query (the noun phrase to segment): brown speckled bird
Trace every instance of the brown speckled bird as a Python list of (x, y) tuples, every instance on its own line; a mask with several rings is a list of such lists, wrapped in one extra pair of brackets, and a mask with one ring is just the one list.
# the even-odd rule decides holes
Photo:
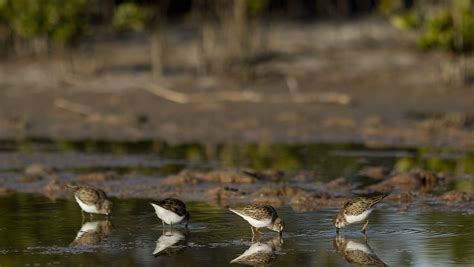
[(104, 191), (100, 189), (85, 185), (79, 185), (67, 184), (66, 188), (74, 193), (75, 198), (82, 210), (88, 213), (92, 216), (93, 213), (100, 214), (104, 214), (109, 216), (112, 210), (113, 204), (109, 199)]
[(257, 242), (252, 244), (246, 251), (236, 258), (229, 263), (235, 263), (247, 265), (260, 266), (268, 266), (272, 264), (276, 260), (277, 256), (276, 251), (280, 250), (283, 243), (283, 239), (279, 237), (275, 237), (267, 242)]
[(338, 234), (333, 242), (333, 245), (337, 252), (346, 259), (349, 263), (358, 265), (363, 266), (387, 266), (375, 253), (372, 249), (368, 244), (366, 239), (363, 241), (358, 241), (354, 239), (350, 239), (345, 237)]
[(83, 224), (80, 230), (79, 230), (75, 239), (69, 246), (86, 246), (97, 245), (101, 243), (110, 233), (112, 226), (111, 222), (107, 220), (97, 221), (87, 222)]
[(255, 231), (260, 233), (258, 228), (266, 227), (271, 230), (278, 232), (281, 236), (284, 229), (285, 225), (282, 219), (278, 215), (276, 211), (272, 206), (266, 205), (252, 205), (239, 209), (235, 209), (229, 208), (229, 210), (240, 216), (248, 222), (251, 226), (252, 234), (255, 235)]
[(343, 205), (339, 212), (336, 216), (334, 220), (334, 224), (338, 232), (340, 228), (344, 227), (350, 224), (361, 221), (366, 220), (361, 230), (362, 233), (365, 233), (368, 225), (368, 219), (366, 219), (373, 210), (375, 205), (387, 196), (389, 194), (380, 194), (380, 195), (364, 197), (360, 197), (346, 201)]
[(186, 206), (181, 200), (173, 198), (168, 198), (158, 201), (154, 201), (150, 203), (153, 207), (158, 217), (162, 220), (163, 227), (165, 223), (170, 225), (171, 227), (175, 224), (180, 223), (184, 221), (185, 223), (185, 227), (188, 227), (188, 223), (190, 216), (187, 211)]

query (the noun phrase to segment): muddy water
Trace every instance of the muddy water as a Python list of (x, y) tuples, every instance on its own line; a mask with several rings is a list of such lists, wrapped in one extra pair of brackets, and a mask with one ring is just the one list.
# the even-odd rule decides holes
[(287, 228), (282, 240), (278, 240), (276, 233), (267, 231), (259, 240), (252, 243), (250, 229), (246, 223), (225, 209), (202, 203), (189, 203), (191, 222), (188, 232), (180, 225), (172, 231), (163, 232), (161, 224), (146, 200), (129, 199), (125, 200), (115, 199), (116, 209), (110, 221), (100, 216), (86, 219), (84, 223), (78, 206), (73, 200), (59, 200), (53, 201), (41, 196), (26, 194), (14, 194), (0, 199), (0, 266), (38, 265), (45, 266), (90, 266), (95, 265), (118, 266), (217, 266), (238, 265), (230, 262), (243, 254), (253, 256), (237, 259), (240, 263), (271, 264), (278, 266), (350, 266), (350, 262), (361, 260), (375, 264), (387, 264), (393, 266), (467, 266), (474, 261), (474, 215), (455, 213), (431, 213), (417, 212), (399, 213), (397, 208), (388, 204), (383, 204), (371, 216), (367, 240), (353, 227), (343, 230), (338, 237), (330, 224), (336, 210), (328, 209), (305, 213), (295, 213), (289, 208), (279, 208), (279, 213), (286, 220)]

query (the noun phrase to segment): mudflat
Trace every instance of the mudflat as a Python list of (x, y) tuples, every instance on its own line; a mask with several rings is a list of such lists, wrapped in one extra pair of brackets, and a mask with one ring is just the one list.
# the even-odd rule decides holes
[(196, 73), (195, 38), (186, 38), (187, 31), (170, 28), (166, 75), (157, 80), (151, 77), (148, 35), (132, 35), (120, 41), (97, 40), (90, 44), (92, 48), (74, 51), (62, 57), (17, 59), (11, 58), (0, 63), (0, 139), (41, 138), (71, 140), (92, 139), (129, 141), (158, 139), (177, 143), (190, 142), (339, 143), (360, 143), (368, 145), (423, 146), (444, 146), (470, 150), (474, 148), (474, 86), (468, 72), (474, 68), (472, 57), (468, 55), (463, 59), (466, 73), (462, 85), (456, 82), (458, 58), (443, 52), (422, 53), (416, 49), (414, 40), (410, 33), (397, 31), (387, 22), (375, 18), (337, 23), (283, 23), (272, 25), (267, 29), (268, 40), (264, 51), (223, 71), (216, 71), (207, 75)]

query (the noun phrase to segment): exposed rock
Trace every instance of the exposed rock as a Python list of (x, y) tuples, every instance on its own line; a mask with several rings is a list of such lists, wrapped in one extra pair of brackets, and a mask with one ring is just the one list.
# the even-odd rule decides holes
[(276, 182), (281, 181), (285, 179), (285, 172), (281, 171), (272, 170), (258, 171), (248, 170), (244, 170), (241, 172), (255, 178), (260, 181), (265, 181)]
[(16, 192), (16, 190), (8, 188), (0, 187), (0, 195), (4, 195), (11, 194)]
[(388, 183), (393, 186), (402, 188), (413, 189), (418, 187), (422, 184), (421, 183), (420, 179), (413, 173), (404, 173), (391, 177), (388, 181)]
[(291, 178), (292, 181), (301, 182), (310, 182), (315, 180), (316, 178), (316, 174), (312, 171), (300, 171)]
[(228, 199), (238, 197), (245, 195), (245, 193), (243, 192), (237, 191), (233, 189), (230, 189), (226, 187), (215, 187), (206, 191), (205, 196), (211, 201), (219, 203), (226, 202)]
[(253, 200), (254, 205), (255, 204), (266, 205), (271, 205), (276, 207), (280, 207), (284, 205), (285, 203), (283, 199), (279, 197), (275, 196), (265, 196), (261, 197), (258, 197)]
[(168, 176), (162, 180), (162, 183), (166, 185), (176, 185), (195, 184), (208, 182), (219, 183), (240, 183), (247, 184), (256, 182), (257, 178), (251, 176), (237, 171), (226, 171), (220, 170), (207, 172), (187, 170), (183, 170), (177, 175)]
[(340, 192), (347, 192), (352, 190), (352, 185), (350, 181), (343, 177), (342, 177), (335, 179), (327, 183), (326, 184), (327, 189), (331, 191)]
[(366, 176), (375, 179), (380, 179), (384, 178), (388, 175), (390, 174), (390, 169), (387, 168), (382, 166), (375, 166), (370, 167), (366, 167), (362, 169), (359, 173), (359, 175)]
[(398, 188), (403, 191), (407, 191), (421, 189), (428, 191), (435, 187), (435, 186), (439, 185), (441, 178), (435, 174), (431, 172), (423, 170), (418, 170), (413, 172), (407, 173), (402, 173), (394, 176), (385, 181), (366, 187), (367, 192), (375, 191), (382, 192), (391, 192), (394, 188)]
[(262, 197), (264, 196), (267, 197), (273, 196), (280, 197), (286, 197), (290, 198), (299, 193), (300, 192), (305, 192), (305, 190), (297, 186), (283, 185), (273, 185), (269, 184), (260, 188), (257, 192), (258, 195)]
[(424, 170), (418, 170), (415, 172), (423, 187), (430, 188), (437, 186), (442, 179), (439, 176), (432, 172)]
[(451, 191), (444, 193), (441, 197), (441, 199), (447, 202), (454, 202), (469, 201), (474, 200), (474, 196), (471, 195), (473, 194), (468, 194), (463, 192), (455, 191)]
[(341, 204), (339, 199), (335, 201), (331, 199), (331, 196), (326, 192), (319, 194), (315, 192), (311, 192), (305, 191), (307, 192), (300, 192), (290, 199), (290, 203), (291, 207), (296, 211), (301, 212), (305, 212), (310, 211), (321, 208), (333, 207), (338, 206)]
[(359, 193), (367, 194), (375, 192), (388, 193), (392, 191), (393, 190), (393, 186), (389, 181), (385, 181), (367, 187), (360, 191)]

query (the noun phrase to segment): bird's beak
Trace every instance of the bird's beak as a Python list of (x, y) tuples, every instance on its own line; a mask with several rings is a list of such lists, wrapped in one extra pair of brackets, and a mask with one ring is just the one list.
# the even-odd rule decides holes
[(279, 234), (280, 239), (282, 236), (283, 231), (280, 231)]
[(339, 229), (341, 228), (337, 228), (336, 226), (336, 233), (339, 234)]

